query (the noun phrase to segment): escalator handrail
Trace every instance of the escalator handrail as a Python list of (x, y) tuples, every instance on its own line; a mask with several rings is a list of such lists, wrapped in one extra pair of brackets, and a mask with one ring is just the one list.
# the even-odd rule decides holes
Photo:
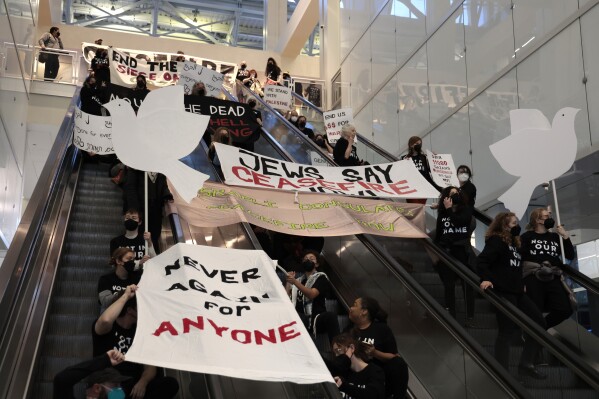
[[(598, 283), (584, 274), (568, 265), (563, 265), (562, 269), (568, 276), (582, 287), (596, 295), (599, 295), (599, 283)], [(358, 132), (359, 141), (386, 159), (390, 162), (395, 162), (399, 160), (398, 158), (359, 133)], [(493, 219), (483, 212), (476, 208), (473, 209), (473, 214), (475, 218), (486, 226), (490, 225)], [(296, 94), (297, 93), (292, 93), (293, 96), (315, 112), (322, 114), (322, 110), (312, 104), (303, 97)]]
[(422, 239), (428, 249), (445, 262), (446, 265), (464, 281), (485, 297), (501, 312), (515, 323), (522, 328), (523, 331), (545, 347), (558, 359), (592, 387), (599, 391), (599, 372), (589, 364), (583, 360), (568, 347), (562, 343), (534, 322), (520, 310), (508, 301), (503, 298), (491, 289), (481, 290), (479, 286), (480, 282), (479, 276), (462, 264), (448, 256), (445, 252), (433, 243), (431, 239)]
[[(372, 250), (373, 254), (389, 268), (401, 275), (406, 287), (423, 300), (424, 304), (436, 312), (438, 321), (451, 332), (454, 337), (464, 348), (468, 348), (469, 352), (474, 359), (484, 359), (478, 363), (484, 368), (489, 367), (494, 372), (490, 375), (499, 377), (498, 382), (505, 390), (510, 391), (519, 397), (530, 397), (530, 394), (524, 390), (520, 384), (493, 358), (451, 317), (444, 311), (434, 298), (419, 285), (387, 252), (382, 249), (380, 245), (371, 237), (367, 235), (356, 235), (356, 237)], [(336, 166), (336, 163), (328, 157), (326, 158), (332, 166)], [(295, 128), (291, 123), (287, 123), (288, 128)], [(294, 162), (293, 158), (286, 158), (287, 161)], [(258, 100), (260, 96), (255, 96), (253, 92), (249, 91)], [(269, 106), (262, 102), (268, 110)], [(306, 137), (306, 141), (311, 141)], [(272, 137), (272, 141), (277, 142)], [(265, 133), (270, 136), (268, 132)]]

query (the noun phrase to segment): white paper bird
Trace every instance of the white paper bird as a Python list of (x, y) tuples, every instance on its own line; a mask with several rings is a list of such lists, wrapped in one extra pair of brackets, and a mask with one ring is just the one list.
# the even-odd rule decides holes
[(551, 126), (547, 118), (537, 109), (519, 109), (510, 111), (511, 135), (493, 144), (489, 148), (503, 169), (508, 173), (519, 178), (507, 191), (498, 198), (506, 207), (520, 218), (524, 215), (533, 192), (536, 186), (557, 178), (569, 170), (575, 160), (577, 149), (577, 141), (574, 127), (575, 117), (579, 109), (571, 108), (563, 108), (556, 113)]
[(200, 141), (209, 121), (209, 116), (193, 114), (185, 111), (184, 104), (184, 92), (182, 86), (171, 86), (151, 91), (145, 98), (136, 115), (130, 104), (122, 99), (116, 99), (103, 106), (110, 112), (112, 120), (112, 141), (116, 155), (125, 164), (135, 169), (151, 172), (159, 172), (167, 176), (181, 196), (188, 202), (197, 195), (198, 191), (209, 176), (187, 166), (179, 160), (193, 151)]

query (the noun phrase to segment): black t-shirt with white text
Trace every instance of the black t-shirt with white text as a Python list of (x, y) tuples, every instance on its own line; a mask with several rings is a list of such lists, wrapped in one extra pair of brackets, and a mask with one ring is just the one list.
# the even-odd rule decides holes
[(142, 272), (140, 271), (134, 271), (129, 274), (127, 278), (123, 280), (118, 277), (115, 272), (114, 272), (101, 276), (98, 282), (98, 288), (97, 290), (98, 294), (104, 292), (109, 291), (114, 298), (114, 294), (125, 291), (127, 286), (133, 284), (138, 284), (140, 280)]
[(242, 81), (250, 76), (250, 73), (248, 69), (247, 68), (245, 69), (238, 69), (237, 75), (236, 76), (236, 80)]
[(524, 286), (522, 278), (522, 273), (521, 256), (518, 249), (513, 245), (508, 245), (500, 236), (491, 236), (486, 241), (483, 251), (478, 255), (477, 262), (477, 271), (482, 281), (491, 281), (494, 289), (500, 292), (504, 292), (518, 294), (524, 293)]
[(338, 389), (342, 392), (345, 399), (381, 399), (385, 398), (385, 375), (382, 369), (378, 365), (371, 363), (359, 372), (350, 372), (347, 376), (342, 379), (343, 383)]
[(435, 241), (444, 246), (450, 246), (459, 243), (464, 245), (468, 243), (470, 236), (469, 229), (471, 224), (472, 212), (471, 208), (466, 206), (462, 206), (455, 211), (451, 208), (443, 210), (439, 210), (436, 227), (436, 234)]
[[(553, 265), (557, 266), (562, 264), (561, 255), (561, 251), (559, 235), (553, 232), (539, 233), (532, 231), (528, 231), (521, 235), (521, 246), (520, 251), (522, 255), (522, 260), (541, 264), (542, 262), (547, 261)], [(563, 240), (564, 246), (564, 252), (567, 259), (572, 260), (575, 255), (574, 248), (570, 239)]]
[(118, 236), (112, 239), (110, 243), (110, 256), (118, 248), (130, 248), (134, 253), (136, 261), (140, 260), (144, 257), (145, 253), (145, 247), (146, 243), (142, 234), (137, 234), (136, 238), (130, 239), (124, 235)]
[[(102, 335), (98, 335), (95, 330), (96, 319), (92, 325), (93, 356), (98, 356), (110, 350), (115, 349), (124, 354), (129, 350), (132, 344), (136, 329), (136, 325), (129, 329), (121, 327), (116, 321), (114, 322), (111, 330), (107, 333)], [(139, 378), (143, 371), (143, 365), (126, 361), (114, 367), (122, 374), (135, 378)]]
[[(370, 325), (370, 326), (365, 329), (352, 328), (350, 331), (356, 339), (369, 345), (373, 345), (375, 349), (381, 352), (396, 354), (398, 353), (396, 341), (392, 331), (386, 323), (374, 321)], [(372, 359), (373, 363), (381, 365), (383, 363), (376, 359)]]

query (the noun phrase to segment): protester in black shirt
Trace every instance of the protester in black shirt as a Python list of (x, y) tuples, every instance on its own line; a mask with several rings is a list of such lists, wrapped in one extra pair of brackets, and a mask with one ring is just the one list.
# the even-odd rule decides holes
[(296, 279), (296, 271), (288, 272), (287, 277), (287, 289), (290, 295), (300, 317), (308, 329), (315, 335), (319, 333), (327, 333), (330, 340), (339, 333), (338, 321), (335, 315), (326, 311), (326, 299), (331, 297), (331, 288), (327, 275), (319, 270), (321, 265), (321, 261), (319, 253), (313, 250), (309, 250), (304, 253), (302, 260), (302, 267), (305, 274)]
[(278, 84), (281, 73), (281, 69), (280, 69), (273, 57), (268, 57), (265, 73), (266, 79), (265, 85), (272, 84)]
[(528, 226), (529, 231), (525, 232), (521, 238), (521, 253), (522, 257), (524, 282), (527, 294), (540, 310), (548, 313), (545, 318), (547, 330), (557, 325), (572, 315), (572, 309), (569, 298), (569, 293), (561, 279), (562, 271), (560, 267), (562, 266), (560, 235), (562, 239), (565, 257), (571, 261), (575, 256), (574, 248), (568, 234), (562, 225), (556, 227), (554, 233), (549, 230), (554, 228), (555, 222), (551, 217), (547, 209), (543, 208), (537, 208), (531, 213)]
[(334, 160), (339, 166), (356, 166), (367, 165), (368, 163), (358, 158), (356, 148), (354, 144), (357, 133), (355, 127), (350, 124), (343, 125), (341, 136), (338, 140), (333, 150)]
[(311, 81), (309, 86), (306, 88), (306, 92), (309, 103), (310, 102), (314, 105), (318, 107), (322, 106), (321, 105), (321, 90), (319, 86), (314, 83), (316, 82)]
[(96, 78), (91, 75), (86, 78), (80, 93), (81, 105), (81, 111), (93, 115), (102, 116), (104, 109), (102, 105), (108, 101), (108, 94), (105, 87), (99, 87)]
[[(537, 307), (524, 292), (524, 285), (522, 279), (522, 272), (521, 257), (518, 251), (520, 246), (520, 227), (514, 213), (508, 213), (504, 212), (497, 215), (489, 227), (485, 235), (486, 241), (484, 249), (478, 257), (478, 273), (481, 279), (480, 287), (484, 290), (491, 288), (499, 295), (518, 308), (534, 321), (544, 328), (546, 323), (541, 313)], [(498, 361), (505, 369), (509, 371), (510, 343), (520, 330), (514, 322), (501, 312), (497, 311), (496, 314), (498, 333), (495, 343), (495, 356)], [(540, 348), (539, 344), (527, 335), (519, 364), (518, 373), (540, 379), (547, 378), (535, 368), (533, 361)]]
[(355, 300), (349, 311), (349, 319), (354, 325), (350, 332), (354, 338), (370, 346), (369, 353), (372, 357), (372, 362), (383, 369), (385, 376), (386, 397), (399, 398), (405, 398), (409, 377), (408, 368), (406, 362), (399, 356), (395, 339), (394, 334), (386, 323), (387, 317), (387, 313), (383, 310), (375, 299), (368, 297), (362, 297)]
[(306, 127), (307, 119), (304, 115), (298, 117), (297, 122), (297, 126), (300, 131), (311, 139), (314, 140), (314, 131), (310, 128)]
[(370, 348), (364, 343), (357, 340), (348, 334), (342, 334), (333, 338), (333, 350), (336, 356), (335, 363), (345, 365), (340, 367), (342, 369), (342, 375), (334, 375), (335, 382), (340, 391), (343, 392), (346, 399), (383, 399), (386, 397), (385, 392), (385, 376), (383, 370), (377, 365), (373, 363), (368, 363), (371, 357), (369, 353)]
[[(138, 211), (134, 209), (128, 209), (124, 215), (124, 220), (125, 234), (113, 238), (110, 242), (110, 253), (113, 254), (116, 249), (122, 247), (130, 248), (134, 253), (136, 264), (135, 269), (138, 269), (142, 265), (150, 258), (156, 256), (151, 239), (151, 234), (148, 232), (144, 232), (142, 237), (139, 233), (139, 229), (142, 223)], [(148, 247), (148, 255), (145, 254), (146, 246)]]
[(328, 139), (326, 134), (323, 134), (325, 135), (319, 133), (315, 135), (313, 139), (316, 144), (320, 147), (325, 150), (331, 155), (334, 151), (333, 147), (329, 144)]
[(125, 355), (115, 349), (111, 349), (105, 353), (91, 359), (69, 367), (56, 374), (53, 381), (53, 399), (76, 399), (73, 390), (74, 386), (84, 378), (88, 386), (85, 393), (87, 399), (121, 398), (124, 399), (125, 395), (121, 387), (121, 382), (128, 380), (130, 378), (120, 374), (117, 370), (110, 368), (121, 364), (125, 359)]
[(206, 88), (204, 83), (200, 81), (197, 81), (193, 86), (190, 95), (202, 97), (206, 96)]
[(110, 81), (110, 66), (108, 56), (108, 49), (99, 49), (95, 56), (92, 60), (91, 65), (95, 77), (99, 85), (107, 85)]
[(236, 85), (239, 85), (236, 90), (238, 101), (243, 103), (247, 100), (243, 90), (240, 86), (243, 84), (244, 80), (248, 78), (250, 74), (249, 70), (247, 69), (247, 65), (246, 61), (241, 61), (240, 66), (237, 72), (236, 79)]
[[(449, 186), (442, 190), (438, 205), (438, 214), (437, 218), (435, 242), (449, 254), (465, 265), (469, 267), (470, 234), (469, 229), (471, 223), (472, 209), (466, 205), (467, 201), (457, 187)], [(440, 262), (436, 264), (437, 271), (444, 285), (445, 297), (445, 306), (455, 318), (456, 315), (455, 298), (455, 284), (458, 278), (457, 274), (444, 264)], [(474, 309), (474, 293), (472, 287), (463, 282), (464, 295), (466, 300), (467, 314), (466, 327), (473, 327)]]
[[(408, 142), (408, 153), (400, 158), (403, 160), (412, 160), (416, 168), (427, 181), (440, 191), (440, 187), (435, 184), (432, 178), (430, 167), (426, 154), (422, 148), (422, 141), (420, 137), (416, 136), (411, 136)], [(427, 200), (424, 198), (422, 199), (407, 199), (407, 202), (425, 204)]]
[[(136, 285), (130, 285), (119, 298), (102, 313), (92, 326), (92, 339), (94, 356), (97, 356), (109, 350), (114, 349), (126, 354), (132, 344), (136, 329), (137, 319), (137, 306), (135, 298)], [(134, 398), (157, 399), (166, 399), (174, 397), (178, 390), (178, 383), (174, 378), (157, 376), (156, 366), (144, 365), (125, 361), (115, 367), (122, 375), (132, 377), (121, 385), (127, 395)]]
[(135, 270), (134, 251), (127, 247), (119, 247), (114, 251), (109, 263), (114, 269), (111, 273), (104, 275), (99, 278), (97, 292), (102, 311), (112, 304), (119, 295), (126, 290), (127, 286), (138, 283), (141, 277), (142, 269)]
[(468, 200), (467, 205), (473, 208), (475, 204), (477, 191), (475, 185), (471, 181), (472, 173), (470, 169), (467, 165), (460, 165), (457, 169), (457, 175), (460, 187), (459, 186), (459, 190), (463, 192)]

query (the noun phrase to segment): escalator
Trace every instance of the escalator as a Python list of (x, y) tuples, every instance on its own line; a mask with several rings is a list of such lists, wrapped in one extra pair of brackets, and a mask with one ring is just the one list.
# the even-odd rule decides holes
[[(442, 267), (453, 269), (465, 282), (478, 290), (478, 277), (464, 266), (447, 255), (430, 240), (398, 239), (356, 236), (352, 237), (327, 238), (324, 251), (330, 264), (337, 264), (339, 275), (347, 281), (341, 283), (351, 287), (359, 287), (360, 295), (370, 295), (387, 302), (392, 317), (400, 309), (405, 308), (405, 297), (397, 293), (397, 280), (409, 280), (430, 298), (434, 298), (436, 313), (433, 318), (442, 317), (445, 312), (439, 305), (443, 303), (443, 287), (437, 273), (433, 270), (433, 264), (440, 261)], [(496, 334), (495, 312), (503, 311), (526, 331), (535, 330), (532, 335), (545, 346), (543, 362), (550, 364), (545, 369), (550, 378), (542, 383), (525, 379), (523, 391), (533, 397), (541, 397), (550, 392), (557, 397), (599, 397), (597, 393), (599, 373), (581, 355), (581, 347), (573, 348), (551, 337), (535, 326), (517, 310), (492, 293), (476, 299), (475, 328), (466, 328), (464, 324), (465, 314), (459, 311), (457, 319), (462, 326), (456, 328), (475, 344), (475, 350), (485, 359), (478, 359), (497, 371), (495, 359), (490, 359)], [(330, 165), (334, 165), (331, 159), (289, 123), (246, 89), (246, 96), (255, 97), (263, 114), (264, 125), (270, 139), (278, 143), (296, 162), (311, 164), (318, 155)], [(430, 359), (424, 360), (419, 352), (422, 347), (415, 345), (405, 345), (405, 351), (400, 351), (416, 374), (423, 376), (430, 371)], [(369, 141), (360, 137), (359, 141), (366, 146), (367, 156), (362, 157), (373, 163), (392, 162), (397, 160)], [(587, 290), (588, 294), (597, 293), (597, 284), (573, 270), (568, 274)], [(398, 317), (395, 329), (398, 342), (414, 334), (414, 330), (406, 329), (405, 318)], [(511, 374), (515, 376), (518, 359), (523, 346), (521, 342), (515, 344), (511, 356)], [(373, 259), (388, 264), (374, 273)], [(313, 115), (312, 120), (323, 114), (313, 106), (307, 113)], [(428, 377), (427, 388), (432, 391), (438, 382)], [(484, 229), (484, 222), (490, 223), (488, 219), (479, 214), (479, 228)], [(466, 382), (468, 375), (449, 373)], [(466, 309), (461, 296), (457, 304), (458, 309)], [(580, 337), (586, 333), (578, 327), (576, 337)], [(425, 312), (425, 320), (431, 317), (429, 309)], [(316, 132), (325, 130), (313, 125)], [(402, 315), (409, 319), (414, 313)], [(452, 319), (450, 324), (458, 324)], [(462, 387), (467, 390), (467, 382)], [(413, 312), (407, 307), (406, 312)]]

